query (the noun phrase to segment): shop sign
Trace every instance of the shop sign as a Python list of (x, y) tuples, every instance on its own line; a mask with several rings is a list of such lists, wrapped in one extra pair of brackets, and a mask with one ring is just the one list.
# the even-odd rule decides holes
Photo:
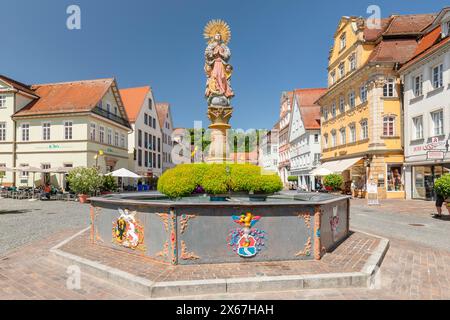
[(427, 151), (427, 160), (440, 160), (444, 159), (445, 154), (444, 151)]

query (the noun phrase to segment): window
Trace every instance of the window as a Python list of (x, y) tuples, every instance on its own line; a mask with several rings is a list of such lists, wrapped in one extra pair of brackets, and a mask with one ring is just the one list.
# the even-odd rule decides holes
[(348, 101), (349, 99), (349, 104), (350, 108), (354, 108), (355, 106), (355, 93), (356, 92), (352, 91), (349, 94)]
[(394, 97), (394, 89), (395, 83), (394, 79), (390, 78), (391, 79), (388, 79), (384, 85), (383, 90), (383, 96), (386, 97)]
[(345, 76), (345, 64), (346, 63), (342, 62), (339, 65), (339, 77), (342, 78)]
[(154, 152), (155, 150), (156, 152), (156, 136), (151, 137), (153, 138), (153, 143), (152, 147), (154, 148), (152, 148)]
[(443, 110), (439, 110), (441, 111), (432, 112), (431, 115), (433, 127), (433, 135), (436, 136), (442, 135), (444, 134), (443, 121)]
[(332, 142), (331, 140), (332, 144), (332, 147), (335, 147), (336, 145), (336, 131), (332, 131), (331, 133), (332, 137)]
[(350, 136), (350, 143), (352, 143), (356, 142), (356, 128), (354, 124), (352, 124), (349, 126)]
[[(26, 178), (30, 177), (29, 176), (29, 172), (27, 171), (22, 171), (21, 173), (21, 177)], [(20, 164), (20, 167), (27, 167), (30, 165), (28, 164)]]
[(352, 71), (356, 70), (356, 54), (354, 53), (352, 54), (351, 54), (349, 58), (350, 66), (350, 70)]
[(423, 93), (423, 75), (419, 75), (414, 78), (414, 93), (416, 97), (421, 96)]
[(125, 135), (123, 134), (121, 134), (120, 139), (120, 147), (125, 148)]
[(96, 125), (95, 123), (91, 123), (90, 126), (90, 139), (91, 141), (95, 141), (96, 139)]
[(340, 134), (341, 142), (340, 140), (341, 145), (345, 145), (346, 143), (346, 130), (345, 128), (341, 128), (340, 130)]
[(441, 64), (433, 68), (432, 73), (432, 78), (433, 86), (435, 89), (439, 88), (443, 86), (443, 64)]
[(5, 108), (6, 106), (6, 96), (4, 95), (0, 95), (0, 108)]
[(107, 134), (107, 144), (112, 145), (112, 130), (109, 128), (108, 127)]
[(6, 141), (6, 122), (0, 122), (0, 141)]
[(424, 117), (421, 116), (413, 118), (413, 126), (414, 138), (415, 140), (422, 139), (423, 139), (423, 118)]
[(151, 98), (148, 99), (149, 105), (149, 110), (152, 110), (152, 105), (153, 103)]
[(140, 149), (138, 149), (138, 166), (140, 166), (141, 168), (142, 164), (142, 150)]
[(363, 120), (362, 122), (361, 120), (361, 138), (362, 140), (367, 139), (368, 139), (368, 122), (367, 120)]
[(157, 165), (156, 160), (156, 153), (153, 153), (153, 168), (156, 168)]
[(320, 163), (321, 155), (320, 153), (315, 153), (314, 156), (314, 160), (313, 164), (315, 165)]
[(108, 114), (111, 112), (111, 105), (108, 103), (107, 102), (106, 110)]
[(157, 147), (159, 153), (161, 150), (161, 138), (158, 138), (158, 149)]
[(336, 81), (336, 72), (333, 70), (330, 74), (331, 85), (332, 83), (333, 85)]
[(346, 35), (345, 33), (341, 35), (340, 40), (340, 50), (343, 50), (346, 46)]
[(325, 134), (324, 137), (324, 148), (327, 148), (328, 146), (328, 134)]
[(138, 130), (138, 146), (141, 147), (142, 147), (142, 131), (140, 130)]
[(161, 168), (161, 156), (162, 155), (158, 154), (158, 168)]
[(50, 136), (51, 124), (48, 122), (42, 124), (42, 139), (45, 140), (50, 140)]
[(383, 136), (394, 136), (395, 132), (395, 117), (393, 116), (386, 116), (384, 117), (383, 118)]
[(156, 119), (154, 118), (152, 119), (153, 123), (153, 128), (156, 128)]
[(150, 133), (149, 138), (149, 142), (148, 149), (152, 150), (153, 148), (153, 137)]
[(148, 125), (148, 115), (146, 114), (144, 114), (144, 124)]
[(148, 151), (144, 151), (144, 157), (145, 155), (144, 160), (144, 166), (146, 167), (150, 166), (148, 165), (149, 161), (149, 153)]
[(387, 191), (402, 191), (404, 190), (403, 186), (402, 171), (402, 165), (400, 164), (388, 164), (387, 167)]
[(65, 121), (64, 124), (64, 136), (65, 140), (71, 140), (73, 138), (72, 133), (73, 125), (72, 121)]
[(152, 152), (149, 152), (149, 168), (152, 168), (153, 166), (153, 159)]
[(345, 100), (343, 96), (341, 96), (339, 100), (339, 109), (340, 113), (344, 113), (345, 111)]
[(22, 124), (21, 127), (22, 141), (29, 141), (29, 124)]
[(2, 170), (4, 169), (1, 169), (6, 167), (6, 163), (0, 163), (0, 176), (4, 176), (6, 175), (6, 171)]
[(120, 133), (116, 132), (114, 134), (114, 146), (119, 146), (119, 134)]
[(367, 85), (364, 85), (360, 87), (360, 97), (361, 103), (365, 103), (367, 100)]
[(336, 117), (336, 103), (333, 103), (331, 109), (331, 111), (332, 117)]
[(328, 119), (328, 109), (326, 108), (324, 108), (323, 112), (324, 120), (327, 121)]
[(100, 126), (99, 129), (99, 137), (100, 143), (104, 143), (104, 139), (105, 129), (103, 126)]
[(319, 143), (319, 134), (314, 134), (314, 143), (317, 143), (315, 144)]

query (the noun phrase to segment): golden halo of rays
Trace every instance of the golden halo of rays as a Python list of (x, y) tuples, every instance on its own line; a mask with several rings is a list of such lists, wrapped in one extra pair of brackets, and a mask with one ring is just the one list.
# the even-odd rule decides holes
[(219, 33), (222, 37), (222, 41), (226, 44), (228, 44), (231, 39), (231, 31), (229, 26), (225, 21), (218, 19), (213, 19), (207, 23), (204, 29), (204, 36), (206, 40), (210, 43), (214, 40), (214, 36)]

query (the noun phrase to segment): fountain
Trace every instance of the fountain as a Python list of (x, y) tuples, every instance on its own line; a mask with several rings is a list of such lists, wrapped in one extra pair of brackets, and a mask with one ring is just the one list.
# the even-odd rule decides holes
[[(91, 198), (91, 229), (90, 236), (93, 243), (138, 255), (143, 255), (159, 261), (174, 264), (196, 264), (261, 261), (304, 260), (319, 259), (327, 252), (333, 249), (349, 236), (349, 214), (350, 206), (349, 197), (315, 193), (305, 193), (293, 195), (273, 194), (262, 202), (251, 202), (248, 195), (232, 194), (225, 202), (212, 202), (208, 196), (186, 196), (173, 199), (163, 195), (135, 194), (118, 194)], [(205, 37), (208, 43), (205, 53), (205, 71), (208, 76), (206, 94), (208, 105), (208, 116), (211, 121), (212, 141), (207, 161), (212, 167), (227, 161), (227, 131), (230, 127), (229, 123), (233, 110), (229, 101), (234, 96), (230, 81), (233, 68), (228, 64), (231, 54), (227, 45), (231, 36), (229, 25), (220, 20), (212, 20), (205, 28)], [(178, 179), (171, 179), (173, 184), (179, 183)]]

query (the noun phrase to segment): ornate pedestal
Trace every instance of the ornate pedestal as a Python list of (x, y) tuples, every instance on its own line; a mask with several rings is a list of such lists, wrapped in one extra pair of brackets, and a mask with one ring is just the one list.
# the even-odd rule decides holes
[(227, 140), (227, 133), (230, 128), (229, 121), (232, 115), (233, 109), (232, 107), (216, 106), (208, 106), (208, 117), (212, 124), (208, 127), (211, 129), (211, 143), (209, 147), (208, 155), (206, 158), (206, 163), (222, 163), (231, 161), (229, 149), (230, 147)]

